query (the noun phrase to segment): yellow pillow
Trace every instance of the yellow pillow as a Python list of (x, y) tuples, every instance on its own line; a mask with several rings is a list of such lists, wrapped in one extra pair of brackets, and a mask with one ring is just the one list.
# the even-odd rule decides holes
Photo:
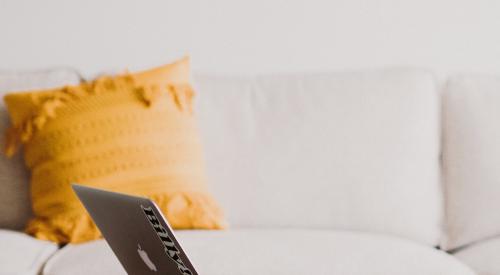
[(218, 206), (207, 190), (201, 146), (192, 109), (192, 100), (194, 93), (189, 83), (189, 60), (186, 58), (175, 63), (140, 73), (110, 77), (103, 77), (89, 83), (50, 90), (8, 94), (4, 97), (12, 122), (12, 127), (7, 134), (6, 155), (13, 155), (19, 146), (23, 144), (25, 161), (32, 174), (31, 181), (32, 204), (35, 217), (29, 223), (25, 231), (39, 238), (60, 243), (76, 243), (95, 239), (102, 236), (71, 189), (70, 184), (74, 182), (103, 189), (150, 197), (158, 204), (174, 228), (183, 229), (220, 229), (224, 227), (224, 219)]

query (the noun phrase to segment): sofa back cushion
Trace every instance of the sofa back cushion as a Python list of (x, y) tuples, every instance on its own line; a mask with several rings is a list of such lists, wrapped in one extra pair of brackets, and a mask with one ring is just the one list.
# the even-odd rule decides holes
[[(20, 154), (11, 159), (7, 159), (4, 155), (0, 156), (0, 228), (17, 229), (22, 229), (31, 215), (31, 206), (29, 196), (29, 176)], [(77, 84), (81, 78), (76, 71), (68, 69), (55, 69), (45, 71), (20, 73), (12, 72), (0, 72), (0, 95), (2, 99), (6, 93), (15, 91), (35, 89), (42, 89), (55, 87), (70, 84)], [(5, 146), (5, 140), (3, 134), (9, 126), (9, 118), (3, 100), (0, 100), (0, 119), (1, 145), (3, 149)]]
[(443, 151), (445, 188), (446, 192), (446, 234), (442, 246), (446, 249), (452, 249), (500, 234), (500, 216), (498, 212), (500, 206), (500, 77), (475, 75), (477, 76), (457, 76), (450, 79), (444, 92), (443, 105), (444, 123), (443, 121), (444, 135)]
[(409, 238), (431, 245), (438, 244), (443, 205), (439, 177), (439, 102), (434, 79), (431, 74), (417, 70), (387, 70), (365, 72), (255, 77), (224, 77), (201, 75), (195, 77), (199, 94), (197, 108), (207, 159), (209, 179), (226, 211), (229, 222), (234, 227), (297, 227), (359, 230), (392, 234)]

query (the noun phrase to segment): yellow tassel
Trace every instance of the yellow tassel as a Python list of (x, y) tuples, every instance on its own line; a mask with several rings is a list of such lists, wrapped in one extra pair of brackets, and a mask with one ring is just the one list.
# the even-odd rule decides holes
[(6, 135), (6, 141), (4, 151), (6, 156), (10, 158), (11, 157), (17, 152), (17, 148), (18, 148), (20, 144), (19, 135), (18, 131), (19, 132), (18, 128), (14, 127), (12, 127), (7, 130)]
[(138, 91), (141, 97), (141, 98), (148, 107), (152, 106), (160, 97), (161, 95), (161, 90), (155, 85), (145, 87), (141, 87)]
[(182, 111), (183, 107), (180, 99), (178, 91), (176, 87), (172, 85), (169, 85), (168, 88), (168, 90), (172, 98), (178, 109)]
[(194, 96), (194, 92), (190, 85), (169, 85), (168, 87), (170, 95), (177, 106), (181, 111), (187, 111), (192, 114), (193, 108), (192, 103)]
[[(224, 220), (222, 212), (209, 195), (197, 192), (180, 192), (182, 193), (164, 194), (157, 194), (149, 196), (160, 208), (173, 228), (180, 229), (225, 229), (227, 225)], [(91, 219), (87, 214), (67, 215), (67, 214), (49, 218), (42, 218), (38, 217), (31, 220), (25, 231), (39, 239), (47, 240), (61, 244), (66, 243), (81, 243), (101, 238), (101, 233)]]

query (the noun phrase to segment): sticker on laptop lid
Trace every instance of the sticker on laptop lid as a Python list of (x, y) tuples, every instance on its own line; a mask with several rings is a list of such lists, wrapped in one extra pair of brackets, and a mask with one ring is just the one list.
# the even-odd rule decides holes
[(184, 264), (180, 256), (180, 250), (176, 246), (174, 242), (171, 238), (167, 231), (161, 224), (158, 218), (151, 207), (145, 207), (141, 205), (143, 211), (154, 230), (164, 246), (165, 252), (170, 259), (176, 264), (180, 272), (184, 275), (193, 275), (192, 271)]

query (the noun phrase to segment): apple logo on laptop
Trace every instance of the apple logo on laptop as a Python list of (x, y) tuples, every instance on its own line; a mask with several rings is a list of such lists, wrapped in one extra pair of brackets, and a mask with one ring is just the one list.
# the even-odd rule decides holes
[(157, 269), (153, 262), (150, 259), (146, 251), (141, 248), (140, 244), (138, 244), (138, 248), (137, 251), (140, 257), (150, 270), (154, 271), (155, 273), (157, 270)]

